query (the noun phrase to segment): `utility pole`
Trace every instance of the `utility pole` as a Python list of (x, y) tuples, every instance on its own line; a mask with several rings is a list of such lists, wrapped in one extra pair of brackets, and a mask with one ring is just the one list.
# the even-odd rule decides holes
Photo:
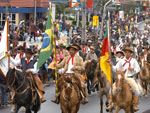
[(34, 0), (34, 23), (36, 26), (36, 0)]
[(8, 11), (9, 0), (7, 0), (6, 9), (6, 19), (9, 15), (9, 9)]
[(78, 10), (77, 13), (77, 23), (76, 24), (78, 28), (79, 26), (79, 15), (80, 11), (79, 13), (80, 10)]
[(86, 42), (86, 0), (83, 0), (82, 9), (82, 42)]
[(104, 21), (106, 14), (106, 9), (107, 5), (113, 0), (109, 0), (104, 6), (102, 19), (100, 31), (100, 37), (98, 38), (102, 39), (102, 33)]

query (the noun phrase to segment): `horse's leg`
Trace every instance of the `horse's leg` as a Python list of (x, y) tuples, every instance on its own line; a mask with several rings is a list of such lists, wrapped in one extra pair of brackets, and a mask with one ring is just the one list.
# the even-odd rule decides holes
[(62, 105), (61, 106), (62, 113), (67, 113), (67, 109)]
[(147, 96), (148, 84), (148, 80), (146, 80), (145, 83), (145, 96)]
[(28, 107), (27, 105), (26, 109), (26, 113), (32, 113), (29, 105)]
[(117, 104), (116, 108), (115, 113), (118, 113), (120, 109), (120, 108)]
[(103, 113), (103, 96), (104, 95), (100, 94), (100, 113)]
[(125, 109), (125, 113), (132, 113), (131, 108), (131, 106), (129, 106)]
[(87, 84), (88, 94), (91, 95), (90, 86), (89, 80), (87, 80)]
[(73, 108), (72, 106), (71, 112), (68, 113), (77, 113), (76, 106), (74, 106)]
[(76, 113), (77, 113), (80, 107), (80, 103), (79, 102), (76, 106)]
[(18, 113), (18, 109), (19, 110), (21, 106), (17, 105), (15, 105), (15, 113)]

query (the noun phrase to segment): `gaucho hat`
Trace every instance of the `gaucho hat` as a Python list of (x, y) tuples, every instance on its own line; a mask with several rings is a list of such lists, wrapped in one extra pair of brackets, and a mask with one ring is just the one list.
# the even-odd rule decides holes
[(70, 48), (74, 48), (76, 50), (80, 50), (82, 48), (77, 44), (71, 44), (65, 49), (69, 50)]
[(130, 47), (126, 47), (122, 50), (125, 52), (126, 51), (130, 51), (132, 54), (134, 52), (132, 48)]
[(33, 53), (32, 49), (28, 48), (26, 49), (26, 53), (33, 55)]

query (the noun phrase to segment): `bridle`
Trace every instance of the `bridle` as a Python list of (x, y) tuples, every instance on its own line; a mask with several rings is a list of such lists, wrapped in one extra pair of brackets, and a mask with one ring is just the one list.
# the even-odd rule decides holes
[[(14, 88), (16, 94), (22, 94), (26, 92), (28, 88), (29, 89), (30, 88), (28, 84), (27, 89), (26, 87), (23, 91), (19, 92), (18, 91), (23, 85), (25, 81), (25, 76), (24, 76), (22, 84), (17, 88), (16, 89)], [(18, 79), (17, 73), (16, 75), (16, 71), (14, 74), (15, 76), (13, 81), (11, 85), (10, 86), (12, 89), (15, 83), (17, 77)]]
[[(67, 85), (68, 86), (67, 88), (63, 88), (63, 97), (65, 101), (71, 101), (69, 100), (64, 96), (66, 95), (65, 90), (68, 88), (70, 88), (72, 90), (74, 89), (72, 87)], [(73, 94), (75, 93), (71, 92), (71, 96), (70, 99), (75, 95)], [(71, 83), (66, 83), (69, 84)]]

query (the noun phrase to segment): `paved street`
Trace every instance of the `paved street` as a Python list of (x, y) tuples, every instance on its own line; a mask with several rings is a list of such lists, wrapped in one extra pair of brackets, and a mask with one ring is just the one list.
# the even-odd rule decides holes
[[(51, 99), (53, 99), (55, 93), (53, 92), (55, 92), (54, 85), (49, 86), (51, 87), (47, 87), (45, 88), (46, 90), (45, 98), (48, 100), (46, 102), (42, 104), (41, 109), (39, 113), (59, 113), (61, 112), (60, 107), (60, 105), (53, 104), (51, 101)], [(98, 95), (97, 93), (93, 93), (89, 98), (89, 103), (85, 105), (81, 105), (81, 107), (79, 111), (79, 113), (98, 113), (100, 112), (99, 99)], [(135, 113), (150, 113), (150, 111), (144, 112), (149, 109), (150, 109), (150, 96), (149, 96), (145, 98), (142, 98), (140, 101), (140, 111), (138, 112)], [(10, 113), (10, 111), (11, 107), (7, 107), (7, 108), (0, 109), (0, 113)], [(122, 111), (118, 112), (121, 113), (125, 113)], [(104, 113), (107, 113), (105, 110)], [(22, 113), (21, 111), (18, 113)]]

